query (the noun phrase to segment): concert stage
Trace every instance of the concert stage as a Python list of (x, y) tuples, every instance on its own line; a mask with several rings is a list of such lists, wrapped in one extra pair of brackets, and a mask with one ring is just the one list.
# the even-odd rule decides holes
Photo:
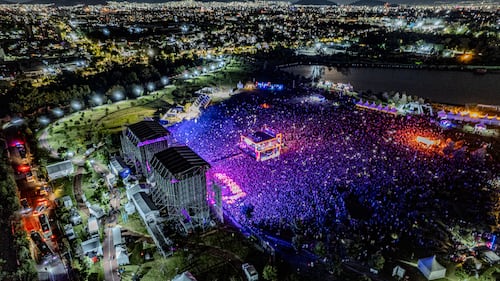
[(281, 154), (281, 150), (283, 145), (283, 138), (281, 133), (277, 133), (270, 129), (265, 127), (261, 130), (248, 135), (242, 135), (240, 139), (239, 147), (245, 152), (253, 157), (258, 161), (263, 161), (271, 159), (277, 157)]

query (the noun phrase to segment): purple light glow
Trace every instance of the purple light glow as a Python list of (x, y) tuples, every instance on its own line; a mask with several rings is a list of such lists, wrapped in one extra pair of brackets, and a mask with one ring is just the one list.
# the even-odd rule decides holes
[(147, 145), (162, 141), (167, 140), (168, 140), (168, 136), (163, 136), (155, 139), (147, 140), (137, 143), (137, 147), (141, 147)]
[(230, 177), (223, 173), (216, 173), (215, 172), (214, 177), (222, 183), (224, 187), (225, 187), (229, 188), (229, 192), (226, 192), (226, 195), (223, 195), (222, 200), (228, 204), (233, 204), (238, 200), (245, 197), (247, 195), (246, 194), (237, 183), (233, 181)]
[[(415, 197), (432, 205), (432, 192), (423, 193), (421, 189), (408, 187), (434, 186), (434, 176), (444, 174), (462, 179), (477, 179), (468, 183), (471, 187), (481, 184), (475, 176), (466, 176), (449, 166), (450, 159), (433, 156), (432, 163), (423, 152), (407, 145), (408, 139), (404, 134), (398, 133), (406, 130), (424, 132), (435, 139), (445, 139), (440, 129), (428, 121), (420, 118), (409, 119), (373, 110), (361, 110), (350, 101), (338, 100), (343, 106), (335, 106), (329, 101), (322, 103), (304, 103), (298, 102), (314, 93), (290, 97), (288, 93), (270, 95), (264, 92), (234, 96), (223, 103), (208, 107), (196, 121), (188, 120), (172, 125), (169, 129), (179, 143), (188, 143), (193, 150), (212, 165), (207, 174), (208, 186), (212, 181), (224, 186), (222, 193), (226, 210), (239, 221), (249, 220), (241, 213), (240, 200), (253, 207), (251, 222), (276, 227), (299, 220), (317, 225), (327, 221), (342, 221), (353, 215), (346, 198), (362, 198), (359, 204), (368, 206), (371, 217), (370, 223), (381, 221), (386, 225), (396, 226), (401, 229), (411, 228), (410, 222), (415, 221), (414, 213), (408, 214), (406, 207)], [(237, 146), (242, 133), (261, 128), (267, 125), (275, 130), (283, 133), (283, 139), (287, 140), (286, 152), (279, 157), (261, 163), (242, 152)], [(452, 185), (443, 178), (442, 186)], [(270, 104), (269, 108), (259, 107), (262, 103)], [(475, 170), (463, 168), (464, 174)], [(427, 175), (432, 171), (432, 177), (422, 176)]]

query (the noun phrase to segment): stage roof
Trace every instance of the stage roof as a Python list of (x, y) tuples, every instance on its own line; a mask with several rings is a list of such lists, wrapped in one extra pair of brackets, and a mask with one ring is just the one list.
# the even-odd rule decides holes
[[(207, 166), (210, 167), (210, 165), (198, 155), (187, 146), (180, 146), (176, 147), (171, 147), (155, 154), (151, 162), (152, 167), (156, 170), (161, 172), (163, 167), (167, 169), (170, 173), (174, 175), (178, 174), (182, 174), (186, 172), (195, 167)], [(167, 175), (162, 174), (165, 178)]]
[(254, 143), (257, 143), (268, 140), (273, 139), (274, 137), (268, 134), (261, 131), (258, 131), (248, 136)]
[(170, 135), (170, 132), (162, 126), (159, 122), (155, 121), (144, 120), (137, 123), (128, 126), (129, 131), (133, 133), (139, 140), (139, 142), (156, 139), (160, 137), (166, 136)]

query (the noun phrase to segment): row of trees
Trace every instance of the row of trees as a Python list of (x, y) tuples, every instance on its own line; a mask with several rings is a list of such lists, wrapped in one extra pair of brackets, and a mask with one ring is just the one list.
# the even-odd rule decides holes
[(2, 151), (0, 157), (0, 198), (2, 198), (2, 204), (0, 204), (0, 223), (3, 227), (0, 228), (0, 246), (2, 250), (0, 253), (0, 280), (25, 281), (37, 280), (38, 277), (35, 265), (30, 253), (28, 240), (19, 216), (18, 211), (20, 209), (19, 200), (16, 193), (17, 190), (15, 182), (11, 176), (13, 173), (8, 161), (7, 155)]
[(69, 107), (71, 101), (78, 100), (87, 105), (93, 104), (92, 96), (97, 93), (103, 94), (107, 95), (109, 99), (113, 99), (112, 95), (118, 88), (125, 96), (136, 97), (135, 87), (141, 85), (146, 88), (144, 84), (149, 81), (155, 84), (161, 84), (160, 81), (163, 75), (168, 76), (190, 67), (197, 65), (202, 65), (203, 61), (198, 59), (198, 57), (180, 58), (174, 61), (157, 59), (153, 61), (148, 65), (142, 65), (138, 64), (130, 65), (117, 65), (113, 67), (108, 71), (94, 75), (89, 77), (85, 77), (77, 73), (65, 73), (48, 85), (41, 87), (35, 87), (28, 81), (17, 84), (9, 89), (6, 96), (10, 111), (27, 114), (36, 113), (47, 114), (50, 108), (59, 107)]

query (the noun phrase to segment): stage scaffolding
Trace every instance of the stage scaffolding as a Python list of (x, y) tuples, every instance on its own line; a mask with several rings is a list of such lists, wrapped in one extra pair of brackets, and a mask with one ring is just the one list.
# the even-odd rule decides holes
[(133, 164), (137, 174), (141, 174), (147, 178), (150, 173), (149, 161), (154, 154), (168, 148), (170, 141), (170, 132), (164, 128), (156, 121), (141, 121), (127, 127), (120, 138), (121, 140), (121, 150), (123, 158), (126, 163)]
[(154, 183), (151, 190), (153, 202), (162, 210), (166, 210), (168, 214), (168, 218), (180, 222), (187, 233), (195, 227), (199, 226), (204, 227), (210, 220), (210, 214), (207, 199), (206, 172), (210, 168), (209, 164), (202, 159), (189, 148), (186, 145), (181, 147), (172, 147), (156, 154), (152, 157), (151, 164), (152, 172)]
[(280, 156), (283, 145), (283, 138), (281, 133), (277, 133), (271, 129), (265, 127), (260, 131), (254, 132), (253, 134), (247, 135), (242, 135), (240, 139), (239, 147), (244, 151), (254, 157), (258, 161), (263, 161), (274, 158)]

